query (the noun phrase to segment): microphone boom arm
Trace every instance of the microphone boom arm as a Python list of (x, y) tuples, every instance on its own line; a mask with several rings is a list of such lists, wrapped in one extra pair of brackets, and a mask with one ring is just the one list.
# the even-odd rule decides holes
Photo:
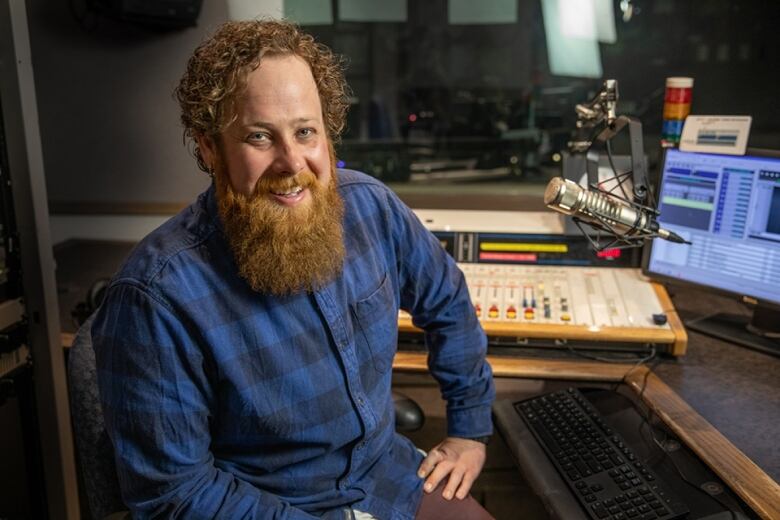
[[(647, 199), (648, 191), (646, 165), (644, 158), (642, 127), (641, 122), (637, 119), (621, 115), (614, 120), (612, 124), (608, 124), (596, 137), (595, 141), (606, 144), (628, 125), (631, 162), (631, 168), (634, 202), (644, 205)], [(594, 166), (592, 156), (587, 159), (588, 185), (598, 184), (598, 159), (596, 155), (596, 161)]]
[(575, 138), (568, 143), (570, 154), (575, 155), (585, 155), (588, 184), (593, 186), (598, 184), (598, 155), (589, 153), (595, 141), (609, 146), (610, 141), (628, 125), (629, 131), (629, 139), (634, 202), (645, 205), (649, 188), (645, 163), (641, 122), (637, 119), (622, 115), (617, 117), (616, 106), (619, 98), (618, 83), (616, 79), (606, 79), (601, 89), (589, 102), (576, 105), (575, 110), (577, 116)]

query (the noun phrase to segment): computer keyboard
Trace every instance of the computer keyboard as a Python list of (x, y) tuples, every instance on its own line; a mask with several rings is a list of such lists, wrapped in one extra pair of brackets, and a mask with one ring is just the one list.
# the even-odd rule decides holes
[(602, 416), (576, 388), (564, 390), (518, 402), (514, 406), (543, 448), (590, 518), (597, 520), (670, 520), (682, 517), (689, 513), (688, 508), (673, 496), (665, 483), (661, 482), (656, 474), (642, 463), (620, 435), (609, 427)]

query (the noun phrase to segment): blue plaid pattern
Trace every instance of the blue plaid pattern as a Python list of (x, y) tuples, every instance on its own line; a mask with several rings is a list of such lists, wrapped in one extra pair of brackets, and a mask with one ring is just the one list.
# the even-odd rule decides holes
[(347, 505), (382, 518), (413, 519), (422, 495), (421, 482), (415, 473), (422, 458), (410, 441), (394, 432), (394, 410), (390, 392), (392, 362), (397, 346), (397, 312), (400, 307), (410, 312), (416, 325), (426, 330), (430, 371), (439, 380), (447, 408), (449, 435), (475, 437), (492, 433), (491, 406), (495, 393), (489, 365), (485, 362), (486, 340), (470, 302), (463, 275), (438, 242), (388, 188), (362, 173), (338, 170), (338, 188), (345, 202), (344, 236), (347, 255), (342, 275), (320, 291), (275, 298), (252, 291), (238, 275), (218, 218), (213, 185), (191, 205), (140, 242), (112, 282), (92, 329), (102, 406), (115, 453), (123, 499), (137, 518), (341, 518)]

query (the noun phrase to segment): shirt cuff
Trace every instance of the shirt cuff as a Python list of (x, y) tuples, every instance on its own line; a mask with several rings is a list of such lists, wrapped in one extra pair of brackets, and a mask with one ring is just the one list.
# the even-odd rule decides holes
[(448, 435), (453, 437), (474, 438), (493, 435), (492, 409), (490, 405), (483, 405), (471, 408), (454, 410), (447, 410), (448, 431)]

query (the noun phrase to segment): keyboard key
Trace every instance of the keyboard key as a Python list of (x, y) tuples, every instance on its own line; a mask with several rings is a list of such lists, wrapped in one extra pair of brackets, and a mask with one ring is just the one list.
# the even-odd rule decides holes
[(587, 463), (589, 468), (595, 473), (602, 472), (603, 468), (598, 462), (594, 461), (590, 461)]
[(591, 507), (594, 512), (598, 518), (605, 518), (609, 516), (609, 512), (607, 510), (602, 504), (598, 503), (597, 504), (593, 504)]

